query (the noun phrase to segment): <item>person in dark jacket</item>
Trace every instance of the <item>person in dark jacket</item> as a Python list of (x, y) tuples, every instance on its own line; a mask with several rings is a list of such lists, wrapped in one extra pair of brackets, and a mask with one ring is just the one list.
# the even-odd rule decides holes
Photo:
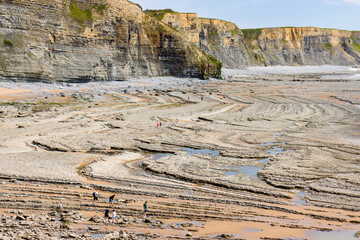
[(109, 202), (112, 206), (114, 201), (115, 195), (115, 194), (109, 197)]

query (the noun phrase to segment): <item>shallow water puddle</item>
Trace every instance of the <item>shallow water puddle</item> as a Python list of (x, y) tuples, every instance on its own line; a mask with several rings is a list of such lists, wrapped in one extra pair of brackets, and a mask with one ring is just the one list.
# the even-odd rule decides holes
[(204, 149), (199, 149), (187, 148), (183, 148), (181, 149), (187, 151), (188, 155), (202, 154), (212, 156), (212, 157), (220, 155), (220, 152), (216, 150)]
[(302, 206), (306, 204), (307, 203), (305, 199), (304, 201), (305, 195), (306, 197), (306, 192), (302, 191), (299, 191), (296, 195), (292, 200), (292, 202), (298, 205), (302, 205)]
[(263, 229), (253, 228), (248, 228), (242, 231), (243, 233), (250, 232), (261, 232), (262, 230)]
[[(271, 158), (267, 158), (256, 161), (256, 162), (265, 164), (264, 165), (263, 167), (249, 166), (240, 166), (236, 167), (232, 166), (227, 166), (233, 170), (228, 172), (224, 175), (226, 176), (229, 176), (241, 173), (245, 174), (253, 178), (259, 179), (258, 175), (258, 171), (264, 169), (264, 168), (268, 163), (270, 159)], [(285, 148), (274, 147), (270, 150), (266, 152), (270, 155), (268, 156), (276, 155), (280, 153), (285, 152), (284, 149)], [(233, 171), (235, 170), (240, 170), (237, 172)]]
[[(258, 171), (264, 169), (264, 168), (268, 163), (270, 159), (270, 158), (271, 157), (263, 159), (257, 161), (255, 162), (262, 163), (265, 165), (263, 167), (249, 166), (226, 166), (232, 170), (228, 172), (223, 176), (228, 176), (235, 175), (240, 173), (245, 174), (253, 178), (259, 179), (258, 175)], [(258, 144), (254, 144), (256, 145), (269, 146), (275, 146), (270, 149), (271, 150), (265, 151), (267, 152), (269, 156), (272, 156), (285, 152), (283, 147), (282, 149), (276, 145), (285, 144), (285, 142), (280, 143), (275, 141), (277, 140), (276, 139), (268, 143)], [(275, 132), (277, 133), (273, 133), (275, 139), (276, 138), (282, 135), (282, 133)], [(234, 171), (237, 170), (239, 171)]]
[(340, 240), (344, 239), (349, 240), (354, 240), (359, 239), (355, 237), (355, 235), (357, 231), (353, 230), (335, 231), (328, 231), (330, 232), (314, 230), (308, 230), (305, 235), (307, 239), (312, 240), (326, 239), (327, 240)]
[(239, 167), (240, 174), (241, 173), (242, 173), (247, 175), (253, 178), (259, 179), (258, 176), (258, 171), (263, 169), (263, 167), (247, 166), (243, 166)]
[(105, 234), (92, 234), (90, 235), (94, 238), (103, 238), (107, 235)]

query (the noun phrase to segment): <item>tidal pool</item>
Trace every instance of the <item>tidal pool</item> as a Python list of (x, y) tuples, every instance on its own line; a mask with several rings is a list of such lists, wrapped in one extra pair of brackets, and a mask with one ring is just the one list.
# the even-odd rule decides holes
[(305, 235), (307, 239), (312, 240), (318, 240), (322, 239), (327, 240), (356, 240), (359, 239), (355, 237), (355, 235), (357, 231), (353, 230), (348, 230), (340, 231), (342, 230), (332, 231), (328, 231), (308, 230)]
[(212, 156), (214, 156), (212, 157), (220, 155), (220, 152), (216, 150), (204, 149), (199, 149), (187, 148), (183, 148), (181, 149), (187, 151), (188, 155), (202, 154)]

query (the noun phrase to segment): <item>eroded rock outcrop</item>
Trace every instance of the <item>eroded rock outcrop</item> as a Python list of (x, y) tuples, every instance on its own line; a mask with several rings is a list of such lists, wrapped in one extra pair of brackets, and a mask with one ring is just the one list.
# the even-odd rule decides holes
[(132, 76), (157, 76), (162, 75), (200, 77), (205, 79), (210, 75), (219, 75), (220, 66), (217, 61), (190, 44), (185, 37), (169, 27), (144, 13), (141, 7), (126, 0), (96, 0), (91, 2), (79, 0), (66, 1), (62, 0), (50, 1), (36, 0), (32, 1), (16, 0), (14, 1), (0, 1), (0, 79), (11, 80), (69, 81), (78, 82), (100, 80), (123, 80)]

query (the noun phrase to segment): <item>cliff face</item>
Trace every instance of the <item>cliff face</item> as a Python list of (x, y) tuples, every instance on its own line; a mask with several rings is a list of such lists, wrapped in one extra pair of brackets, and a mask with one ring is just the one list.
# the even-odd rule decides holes
[(157, 76), (161, 75), (186, 76), (206, 78), (210, 75), (219, 75), (220, 66), (217, 61), (190, 44), (184, 36), (171, 28), (144, 13), (140, 7), (126, 0), (55, 0), (51, 1), (41, 0), (0, 0), (0, 79), (15, 80), (68, 81), (123, 80), (131, 76)]
[(315, 28), (281, 28), (240, 30), (235, 24), (221, 20), (197, 18), (197, 14), (187, 13), (177, 13), (170, 10), (152, 11), (143, 12), (141, 7), (126, 0), (0, 0), (0, 79), (13, 80), (58, 81), (73, 81), (122, 80), (129, 77), (144, 76), (185, 76), (206, 78), (210, 76), (220, 77), (222, 64), (228, 68), (237, 68), (246, 66), (295, 65), (319, 65), (323, 64), (344, 65), (360, 64), (360, 33), (336, 30), (330, 30)]
[(257, 62), (261, 65), (321, 65), (325, 64), (334, 65), (354, 65), (360, 63), (359, 32), (354, 32), (329, 29), (322, 29), (309, 27), (307, 28), (279, 28), (243, 30), (244, 34), (244, 40), (247, 46), (249, 54), (252, 58), (253, 62)]
[(360, 33), (347, 31), (313, 28), (291, 28), (249, 29), (240, 30), (235, 24), (220, 20), (198, 18), (196, 14), (168, 12), (162, 15), (161, 20), (166, 24), (174, 28), (188, 37), (191, 42), (202, 50), (214, 56), (222, 62), (225, 67), (230, 68), (237, 68), (247, 66), (296, 65), (321, 65), (325, 64), (336, 65), (349, 65), (360, 64)]
[(207, 53), (214, 56), (217, 59), (227, 68), (236, 68), (246, 66), (251, 62), (251, 56), (249, 56), (243, 37), (241, 30), (234, 24), (230, 22), (214, 19), (210, 19), (198, 18), (197, 14), (193, 13), (184, 13), (171, 12), (164, 14), (162, 21), (166, 24), (174, 28), (186, 36), (196, 46)]

